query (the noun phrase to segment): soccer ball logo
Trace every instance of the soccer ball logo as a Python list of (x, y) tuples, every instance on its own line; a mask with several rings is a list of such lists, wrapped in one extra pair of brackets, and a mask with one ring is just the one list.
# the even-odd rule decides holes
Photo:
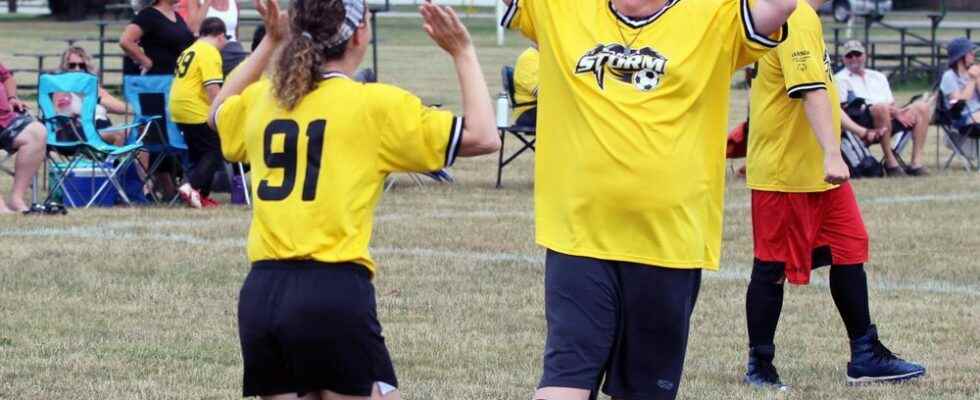
[(632, 80), (633, 85), (640, 91), (646, 92), (655, 89), (660, 83), (661, 75), (651, 69), (646, 69), (635, 72), (633, 75)]

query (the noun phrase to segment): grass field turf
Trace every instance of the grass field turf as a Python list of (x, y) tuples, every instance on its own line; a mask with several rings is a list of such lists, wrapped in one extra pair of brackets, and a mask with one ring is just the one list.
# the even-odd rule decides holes
[[(179, 208), (126, 208), (74, 211), (67, 217), (0, 217), (0, 399), (228, 399), (240, 396), (241, 368), (236, 322), (237, 292), (248, 269), (243, 250), (249, 215), (246, 209), (228, 207), (197, 212)], [(454, 170), (458, 184), (415, 187), (404, 175), (379, 206), (372, 249), (381, 266), (376, 284), (379, 312), (406, 399), (527, 399), (538, 379), (544, 335), (542, 290), (543, 251), (533, 243), (532, 157), (524, 156), (505, 170), (504, 189), (493, 189), (496, 156), (460, 160)], [(848, 349), (844, 331), (826, 286), (827, 270), (818, 271), (813, 286), (789, 288), (777, 340), (777, 363), (784, 380), (795, 387), (784, 399), (980, 399), (980, 306), (980, 267), (976, 249), (980, 248), (980, 179), (960, 169), (940, 174), (933, 165), (935, 135), (926, 152), (934, 176), (918, 179), (861, 180), (854, 183), (872, 239), (872, 259), (868, 266), (872, 313), (885, 344), (905, 357), (927, 364), (929, 376), (910, 384), (848, 388), (843, 382)], [(751, 235), (747, 192), (742, 181), (730, 178), (727, 187), (722, 272), (706, 273), (693, 323), (680, 399), (758, 399), (775, 397), (740, 385), (745, 355), (744, 293), (751, 264)], [(459, 111), (457, 86), (450, 61), (429, 43), (412, 19), (381, 19), (381, 79), (410, 89), (428, 101)], [(526, 42), (511, 35), (506, 47), (495, 47), (490, 20), (470, 20), (492, 93), (499, 91), (499, 65), (512, 62)], [(38, 23), (0, 23), (0, 59), (27, 46), (61, 46), (38, 38), (71, 34), (72, 24)], [(747, 93), (733, 90), (731, 123), (743, 119)], [(11, 181), (0, 177), (0, 191), (6, 194)]]

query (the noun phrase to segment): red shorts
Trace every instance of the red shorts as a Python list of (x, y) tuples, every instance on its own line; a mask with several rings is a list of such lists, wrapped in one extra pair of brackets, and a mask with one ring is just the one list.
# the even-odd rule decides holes
[(869, 257), (869, 241), (866, 229), (850, 183), (846, 182), (839, 187), (825, 192), (809, 193), (793, 193), (752, 190), (752, 217), (755, 258), (763, 261), (784, 263), (786, 276), (790, 283), (801, 285), (809, 283), (811, 270), (815, 267), (825, 266), (827, 261), (814, 261), (816, 249), (829, 246), (832, 265), (848, 265), (865, 263)]

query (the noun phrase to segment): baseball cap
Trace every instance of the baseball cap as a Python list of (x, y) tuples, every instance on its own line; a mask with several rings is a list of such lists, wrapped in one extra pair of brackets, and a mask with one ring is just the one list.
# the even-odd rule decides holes
[(333, 47), (345, 42), (351, 38), (356, 30), (364, 21), (367, 10), (367, 5), (365, 0), (343, 0), (345, 11), (345, 20), (336, 34), (326, 43), (327, 47)]
[(852, 39), (848, 41), (843, 45), (844, 53), (845, 55), (850, 53), (857, 52), (863, 54), (867, 53), (863, 45), (860, 41)]
[(947, 46), (947, 51), (949, 58), (949, 65), (951, 66), (960, 60), (970, 52), (974, 51), (978, 47), (969, 39), (964, 37), (960, 37), (952, 40)]

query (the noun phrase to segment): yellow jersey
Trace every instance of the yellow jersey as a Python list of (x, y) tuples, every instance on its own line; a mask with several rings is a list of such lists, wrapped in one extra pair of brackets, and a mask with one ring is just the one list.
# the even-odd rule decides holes
[(841, 127), (841, 114), (837, 85), (833, 83), (830, 58), (826, 51), (820, 17), (807, 1), (799, 1), (796, 11), (789, 17), (790, 38), (758, 61), (758, 72), (750, 92), (750, 118), (747, 154), (747, 186), (753, 190), (788, 192), (821, 192), (837, 187), (824, 181), (824, 154), (806, 115), (802, 95), (809, 90), (826, 90), (830, 99), (834, 129)]
[(751, 21), (750, 0), (669, 0), (658, 13), (639, 20), (622, 15), (609, 0), (514, 0), (504, 15), (502, 25), (519, 31), (538, 44), (541, 59), (535, 177), (536, 239), (541, 246), (566, 254), (674, 268), (718, 268), (721, 248), (727, 119), (732, 73), (758, 58), (785, 38), (785, 27), (769, 37), (757, 33)]
[(177, 123), (190, 124), (202, 124), (207, 122), (211, 102), (207, 95), (206, 86), (214, 84), (219, 85), (223, 83), (222, 60), (219, 50), (214, 46), (206, 42), (199, 40), (182, 52), (177, 61), (174, 80), (171, 88), (169, 106), (172, 120)]
[(373, 212), (382, 192), (384, 180), (389, 173), (402, 171), (429, 172), (451, 165), (457, 154), (463, 129), (463, 120), (448, 112), (424, 106), (419, 98), (394, 86), (354, 82), (341, 73), (330, 73), (289, 112), (276, 102), (270, 80), (262, 80), (249, 86), (241, 95), (231, 97), (216, 111), (215, 122), (225, 158), (233, 162), (250, 162), (252, 169), (253, 216), (247, 244), (249, 260), (314, 260), (324, 262), (354, 262), (366, 267), (373, 273), (377, 270), (368, 249), (373, 223)]
[[(540, 58), (538, 50), (531, 47), (522, 52), (515, 62), (514, 71), (515, 101), (517, 104), (536, 103), (538, 92), (538, 73)], [(529, 104), (515, 107), (512, 113), (512, 119), (515, 120), (526, 111), (535, 107), (537, 104)]]

